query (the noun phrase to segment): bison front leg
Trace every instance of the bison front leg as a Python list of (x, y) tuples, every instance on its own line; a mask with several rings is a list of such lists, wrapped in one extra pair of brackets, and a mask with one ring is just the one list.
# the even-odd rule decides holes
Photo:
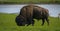
[(28, 26), (32, 23), (28, 22), (27, 26)]
[(42, 19), (42, 27), (44, 25), (45, 19)]
[(33, 19), (29, 18), (27, 20), (27, 25), (28, 27), (31, 23), (32, 25), (32, 20)]
[(28, 27), (31, 23), (33, 27), (34, 25), (34, 20), (32, 19), (27, 19), (27, 25)]

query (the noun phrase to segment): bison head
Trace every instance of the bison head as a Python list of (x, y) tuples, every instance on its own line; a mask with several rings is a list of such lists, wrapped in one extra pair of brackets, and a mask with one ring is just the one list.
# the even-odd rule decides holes
[(25, 26), (25, 21), (24, 17), (20, 15), (21, 16), (17, 16), (16, 18), (16, 22), (18, 26)]

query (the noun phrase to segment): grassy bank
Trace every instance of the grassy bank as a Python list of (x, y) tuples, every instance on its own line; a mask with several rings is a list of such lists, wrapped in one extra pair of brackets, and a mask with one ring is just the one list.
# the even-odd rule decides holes
[(15, 22), (15, 16), (16, 18), (17, 14), (6, 14), (0, 13), (0, 31), (60, 31), (60, 20), (59, 22), (60, 18), (58, 21), (58, 18), (50, 17), (49, 16), (50, 24), (48, 27), (46, 21), (44, 25), (45, 26), (41, 26), (42, 21), (40, 20), (41, 21), (37, 21), (35, 18), (35, 22), (34, 26), (29, 25), (31, 26), (22, 26), (24, 27), (20, 26), (17, 26)]
[(0, 0), (0, 4), (28, 4), (32, 2), (32, 3), (37, 4), (60, 4), (60, 0)]

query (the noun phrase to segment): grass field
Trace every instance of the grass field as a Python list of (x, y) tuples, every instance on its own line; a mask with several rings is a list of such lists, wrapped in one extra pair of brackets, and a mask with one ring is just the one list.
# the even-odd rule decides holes
[(0, 4), (27, 4), (33, 2), (31, 3), (35, 3), (40, 4), (40, 3), (45, 4), (49, 3), (50, 5), (50, 3), (53, 4), (57, 4), (55, 3), (59, 4), (60, 2), (60, 0), (0, 0)]
[(0, 31), (60, 31), (60, 20), (59, 22), (60, 19), (58, 20), (57, 16), (56, 18), (54, 17), (49, 17), (50, 23), (49, 27), (46, 22), (45, 22), (44, 26), (41, 26), (42, 21), (40, 21), (42, 20), (38, 21), (35, 19), (34, 18), (35, 22), (34, 26), (29, 25), (31, 26), (17, 26), (15, 22), (15, 16), (16, 18), (17, 14), (6, 14), (0, 13)]

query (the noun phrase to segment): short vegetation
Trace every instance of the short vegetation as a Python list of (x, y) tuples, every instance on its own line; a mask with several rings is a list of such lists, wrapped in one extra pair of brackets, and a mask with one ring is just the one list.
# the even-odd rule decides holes
[(17, 26), (15, 22), (15, 19), (18, 14), (8, 14), (0, 13), (0, 31), (60, 31), (60, 18), (59, 21), (57, 17), (49, 17), (49, 19), (50, 25), (48, 26), (46, 21), (44, 25), (45, 26), (41, 26), (42, 21), (40, 20), (38, 21), (35, 19), (34, 18), (35, 22), (34, 26), (31, 25), (27, 26)]
[(60, 0), (0, 0), (0, 4), (27, 4), (31, 3), (38, 4), (60, 4)]

